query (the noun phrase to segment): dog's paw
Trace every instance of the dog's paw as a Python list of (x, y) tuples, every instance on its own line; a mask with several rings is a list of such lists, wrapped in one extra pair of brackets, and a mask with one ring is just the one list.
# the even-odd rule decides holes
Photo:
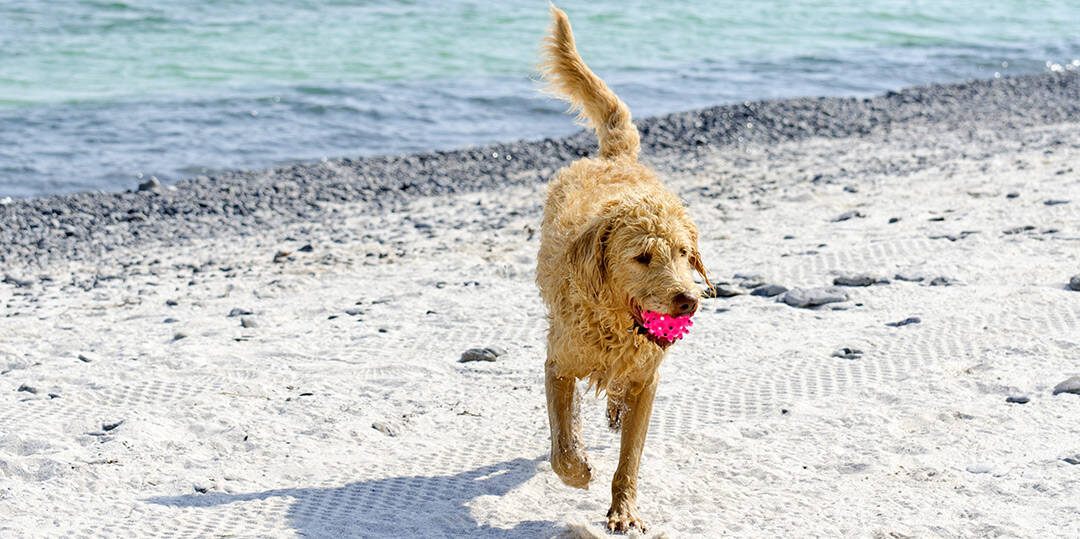
[(581, 452), (575, 452), (571, 454), (553, 454), (551, 460), (552, 467), (555, 472), (566, 485), (587, 490), (591, 480), (592, 468), (585, 453)]
[(638, 515), (636, 505), (632, 503), (613, 503), (607, 514), (608, 520), (607, 527), (610, 532), (619, 533), (625, 533), (629, 532), (631, 528), (635, 528), (642, 532), (646, 532), (646, 526)]

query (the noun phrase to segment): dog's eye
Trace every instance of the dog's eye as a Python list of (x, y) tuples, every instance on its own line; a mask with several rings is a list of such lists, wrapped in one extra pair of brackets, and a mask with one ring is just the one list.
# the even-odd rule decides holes
[(641, 264), (645, 265), (649, 265), (651, 261), (651, 255), (647, 253), (639, 255), (635, 258), (635, 261)]

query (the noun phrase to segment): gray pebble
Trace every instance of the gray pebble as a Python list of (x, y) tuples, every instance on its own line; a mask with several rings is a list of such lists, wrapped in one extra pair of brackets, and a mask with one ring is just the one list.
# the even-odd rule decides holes
[(138, 186), (138, 191), (142, 192), (147, 191), (153, 191), (161, 188), (161, 183), (156, 177), (152, 176), (148, 180), (141, 182)]
[(831, 220), (833, 222), (841, 222), (849, 220), (853, 218), (862, 218), (867, 217), (857, 210), (850, 210), (852, 211), (845, 212), (836, 217)]
[(241, 317), (241, 326), (244, 328), (255, 328), (259, 326), (253, 319), (246, 317)]
[(977, 474), (986, 474), (992, 471), (992, 466), (988, 464), (981, 464), (974, 464), (967, 466), (966, 470), (970, 473)]
[(370, 426), (374, 429), (388, 436), (392, 437), (396, 437), (400, 433), (397, 428), (385, 422), (375, 422)]
[(249, 310), (240, 308), (234, 308), (229, 312), (228, 317), (233, 317), (253, 314), (253, 312)]
[(487, 347), (483, 348), (477, 348), (469, 349), (464, 352), (459, 360), (462, 363), (476, 361), (494, 362), (498, 358), (506, 353), (505, 349), (497, 347)]
[(1049, 206), (1053, 206), (1067, 204), (1070, 202), (1069, 200), (1052, 199), (1044, 201), (1044, 205)]
[(102, 430), (107, 432), (115, 429), (124, 423), (124, 419), (119, 421), (113, 422), (103, 423)]
[(786, 287), (780, 285), (770, 284), (761, 286), (752, 290), (750, 294), (754, 296), (765, 297), (773, 297), (788, 291)]
[(193, 483), (192, 487), (197, 493), (204, 494), (206, 493), (211, 489), (203, 483)]
[(731, 297), (743, 294), (744, 293), (729, 286), (729, 283), (717, 283), (710, 287), (704, 288), (701, 293), (703, 299), (720, 298), (724, 298)]
[(1072, 277), (1069, 282), (1068, 288), (1075, 291), (1080, 291), (1080, 274), (1079, 274)]
[(17, 388), (17, 392), (27, 392), (32, 394), (36, 394), (39, 392), (36, 388), (23, 384)]
[(1006, 198), (1009, 199), (1014, 199), (1019, 197), (1021, 193), (1015, 192), (1011, 192), (1006, 194)]
[(1074, 465), (1080, 465), (1080, 454), (1071, 457), (1067, 457), (1063, 458), (1064, 461), (1069, 464)]
[(78, 354), (77, 358), (81, 361), (85, 363), (96, 361), (100, 359), (97, 355), (89, 352), (84, 352)]
[(955, 284), (955, 281), (947, 277), (941, 276), (936, 277), (929, 282), (930, 286), (951, 286)]
[(18, 288), (27, 288), (31, 287), (34, 283), (32, 280), (19, 278), (10, 274), (5, 274), (4, 278), (1, 282), (13, 285)]
[(900, 221), (902, 219), (898, 217), (893, 217), (888, 220), (888, 224), (894, 224)]
[(1073, 376), (1056, 385), (1053, 389), (1053, 396), (1062, 393), (1080, 394), (1080, 376)]
[(176, 332), (173, 337), (174, 341), (183, 339), (188, 337), (188, 334), (187, 334), (183, 332)]
[(918, 317), (910, 317), (903, 320), (896, 322), (892, 322), (884, 324), (890, 327), (900, 327), (913, 324), (917, 324), (921, 322), (921, 319)]
[(310, 244), (306, 244), (298, 249), (298, 252), (303, 252), (308, 253), (313, 251), (313, 246)]
[(846, 301), (848, 297), (847, 293), (841, 289), (836, 287), (816, 287), (814, 288), (798, 288), (792, 289), (782, 294), (779, 298), (780, 301), (794, 307), (807, 308), (822, 305), (829, 303)]
[(1020, 395), (1016, 396), (1010, 396), (1006, 398), (1006, 403), (1024, 404), (1028, 403), (1031, 399), (1027, 396)]
[(868, 274), (845, 274), (839, 276), (834, 279), (833, 284), (839, 286), (863, 287), (872, 285), (878, 282), (878, 278)]
[(833, 352), (832, 356), (835, 357), (852, 360), (859, 359), (862, 357), (863, 353), (861, 350), (852, 348), (845, 347)]
[(925, 276), (920, 274), (914, 273), (898, 273), (893, 277), (897, 280), (901, 281), (916, 282), (920, 282), (924, 280)]
[(163, 323), (168, 324), (175, 323), (179, 320), (170, 317), (163, 320)]
[(165, 304), (168, 306), (176, 306), (178, 305), (178, 301), (174, 299), (168, 299), (170, 300), (166, 300)]
[(366, 312), (362, 309), (358, 308), (353, 307), (355, 308), (349, 308), (344, 311), (347, 314), (351, 316), (357, 316), (362, 315)]

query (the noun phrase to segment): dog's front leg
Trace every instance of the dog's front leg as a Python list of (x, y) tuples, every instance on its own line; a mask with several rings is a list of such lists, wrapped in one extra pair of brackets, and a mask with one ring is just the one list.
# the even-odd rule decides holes
[(573, 376), (560, 377), (553, 362), (549, 360), (546, 364), (546, 389), (552, 450), (550, 457), (552, 468), (566, 485), (578, 488), (588, 489), (592, 470), (585, 453), (581, 437), (581, 422), (575, 384), (576, 380)]
[(625, 532), (634, 526), (645, 532), (645, 526), (638, 515), (637, 506), (637, 480), (641, 454), (645, 441), (658, 382), (658, 376), (654, 376), (653, 381), (648, 385), (636, 384), (629, 388), (624, 398), (626, 416), (623, 420), (619, 463), (612, 482), (612, 502), (608, 514), (608, 527), (610, 531)]

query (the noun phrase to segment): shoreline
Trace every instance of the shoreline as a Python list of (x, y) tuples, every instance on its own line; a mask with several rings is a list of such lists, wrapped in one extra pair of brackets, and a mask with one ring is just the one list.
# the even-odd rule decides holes
[[(467, 149), (354, 159), (344, 158), (262, 170), (240, 170), (211, 177), (202, 176), (179, 181), (173, 186), (133, 192), (93, 192), (15, 200), (0, 207), (0, 264), (34, 266), (58, 260), (83, 260), (126, 247), (229, 234), (302, 221), (328, 219), (326, 208), (336, 204), (360, 203), (380, 213), (415, 197), (480, 191), (545, 181), (555, 169), (595, 150), (594, 135), (582, 131), (564, 138), (512, 142)], [(815, 137), (836, 138), (884, 133), (911, 125), (930, 124), (952, 129), (1014, 128), (1080, 119), (1080, 73), (1065, 72), (916, 86), (869, 98), (812, 97), (727, 105), (636, 120), (642, 135), (643, 159), (665, 161), (664, 157), (732, 146), (763, 146)], [(673, 167), (683, 167), (680, 159), (665, 159)]]

